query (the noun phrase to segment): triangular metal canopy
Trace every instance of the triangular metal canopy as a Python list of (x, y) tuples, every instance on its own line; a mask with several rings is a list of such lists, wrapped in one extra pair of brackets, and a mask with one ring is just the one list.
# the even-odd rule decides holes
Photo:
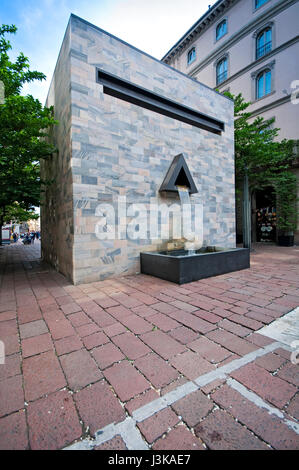
[(198, 192), (193, 179), (191, 175), (183, 154), (182, 153), (175, 156), (170, 166), (161, 186), (159, 190), (160, 192), (165, 191), (178, 192), (177, 186), (183, 186), (187, 187), (190, 194), (193, 194)]

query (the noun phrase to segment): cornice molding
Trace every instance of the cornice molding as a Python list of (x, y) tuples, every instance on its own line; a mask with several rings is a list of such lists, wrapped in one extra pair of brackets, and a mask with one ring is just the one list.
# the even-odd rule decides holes
[(280, 98), (277, 100), (267, 104), (259, 108), (254, 110), (255, 111), (249, 111), (251, 112), (251, 116), (254, 117), (267, 111), (271, 109), (275, 108), (284, 104), (290, 101), (291, 99), (291, 95), (289, 94), (284, 97)]
[(188, 73), (190, 76), (194, 76), (212, 62), (217, 61), (217, 56), (221, 54), (226, 50), (230, 48), (241, 39), (251, 33), (253, 33), (263, 27), (265, 22), (272, 20), (272, 18), (292, 5), (298, 2), (298, 0), (281, 0), (280, 2), (264, 12), (263, 12), (257, 17), (256, 17), (246, 25), (224, 42), (208, 56), (202, 61), (198, 64)]
[(161, 61), (167, 63), (179, 52), (183, 49), (189, 47), (190, 42), (203, 31), (208, 28), (212, 24), (219, 20), (217, 19), (230, 9), (232, 5), (236, 3), (241, 0), (223, 0), (217, 2), (185, 33), (181, 39), (175, 43), (173, 47), (162, 57)]

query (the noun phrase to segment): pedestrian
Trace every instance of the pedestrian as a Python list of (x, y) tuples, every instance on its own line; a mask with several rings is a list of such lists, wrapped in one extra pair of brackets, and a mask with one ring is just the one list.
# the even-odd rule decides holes
[(17, 235), (14, 231), (13, 234), (13, 238), (15, 244), (17, 240)]
[(29, 244), (31, 243), (31, 239), (30, 234), (29, 232), (24, 235), (23, 244), (26, 245), (24, 244)]
[(34, 230), (32, 233), (31, 231), (31, 237), (30, 235), (31, 239), (31, 243), (34, 244), (35, 234)]

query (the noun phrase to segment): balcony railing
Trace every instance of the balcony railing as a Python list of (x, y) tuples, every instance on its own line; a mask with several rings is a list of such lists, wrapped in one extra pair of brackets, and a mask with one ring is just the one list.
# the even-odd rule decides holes
[(257, 59), (261, 57), (268, 53), (272, 50), (272, 41), (270, 41), (265, 44), (259, 47), (257, 47), (256, 52), (256, 59)]

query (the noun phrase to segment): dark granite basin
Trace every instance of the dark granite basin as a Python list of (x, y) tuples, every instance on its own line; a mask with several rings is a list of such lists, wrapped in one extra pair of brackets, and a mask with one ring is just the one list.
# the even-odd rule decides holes
[(161, 278), (178, 284), (182, 284), (202, 279), (248, 268), (250, 267), (250, 253), (248, 248), (232, 248), (206, 247), (194, 252), (183, 250), (179, 250), (155, 252), (148, 252), (140, 253), (141, 269), (142, 273)]

